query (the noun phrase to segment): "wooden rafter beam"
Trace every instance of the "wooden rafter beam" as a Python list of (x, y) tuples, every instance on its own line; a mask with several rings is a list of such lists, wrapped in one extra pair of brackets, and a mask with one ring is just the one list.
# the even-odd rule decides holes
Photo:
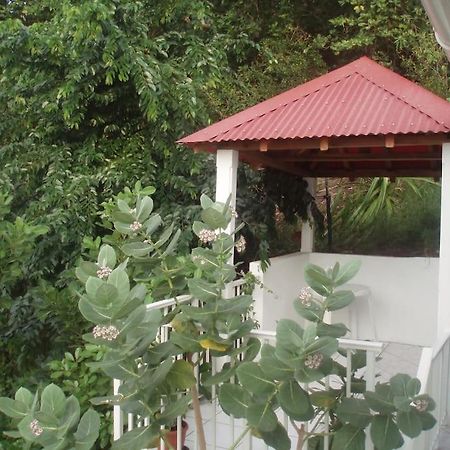
[[(379, 135), (377, 136), (356, 136), (328, 138), (328, 148), (350, 148), (373, 147), (385, 147), (386, 139), (386, 135)], [(436, 134), (422, 134), (394, 135), (395, 147), (425, 145), (437, 145), (441, 146), (443, 142), (447, 142), (449, 138), (446, 133), (438, 133)], [(282, 150), (320, 149), (320, 138), (304, 138), (302, 139), (267, 140), (267, 148), (268, 152)], [(189, 146), (198, 148), (204, 151), (214, 152), (218, 148), (228, 148), (243, 151), (260, 151), (260, 141), (255, 140), (253, 141), (244, 141), (213, 143), (204, 143), (192, 144)]]

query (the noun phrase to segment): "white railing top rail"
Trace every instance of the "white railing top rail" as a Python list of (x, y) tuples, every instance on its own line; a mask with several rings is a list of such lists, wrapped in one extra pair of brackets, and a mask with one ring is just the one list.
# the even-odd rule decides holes
[[(171, 298), (158, 301), (152, 303), (147, 305), (146, 306), (147, 311), (162, 309), (176, 305), (186, 303), (193, 299), (192, 295), (185, 294), (187, 295), (182, 295)], [(238, 279), (230, 283), (232, 288), (236, 288), (245, 284), (245, 279)]]
[[(339, 347), (343, 349), (354, 350), (362, 350), (374, 352), (380, 352), (383, 348), (383, 343), (379, 342), (358, 340), (342, 338), (338, 338)], [(257, 330), (253, 330), (251, 333), (252, 336), (261, 338), (272, 339), (276, 338), (276, 331)]]

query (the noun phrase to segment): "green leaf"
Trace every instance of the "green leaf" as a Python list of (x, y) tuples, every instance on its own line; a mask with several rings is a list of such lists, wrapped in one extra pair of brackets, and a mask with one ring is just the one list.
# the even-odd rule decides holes
[(375, 411), (384, 414), (388, 414), (394, 412), (396, 409), (393, 403), (387, 398), (375, 392), (364, 392), (364, 396), (367, 401), (370, 408)]
[(45, 413), (59, 417), (63, 413), (66, 403), (66, 399), (64, 394), (61, 388), (52, 383), (51, 385), (46, 386), (42, 393), (41, 398), (41, 411), (45, 412)]
[(259, 365), (253, 362), (244, 362), (238, 367), (236, 371), (240, 382), (243, 386), (247, 390), (254, 394), (266, 394), (272, 392), (276, 386), (271, 379), (266, 376)]
[(159, 214), (154, 214), (150, 216), (150, 217), (146, 222), (145, 224), (146, 228), (146, 233), (149, 237), (150, 236), (157, 230), (162, 223), (162, 219)]
[(213, 200), (205, 194), (202, 194), (200, 198), (200, 202), (203, 209), (206, 209), (212, 207), (214, 204)]
[(397, 416), (397, 424), (401, 432), (407, 436), (411, 438), (415, 438), (421, 433), (422, 429), (422, 423), (419, 416), (419, 412), (412, 410), (408, 412), (399, 412)]
[(336, 291), (328, 296), (325, 301), (324, 304), (327, 310), (332, 311), (338, 310), (343, 308), (347, 306), (353, 302), (355, 298), (354, 292), (350, 291)]
[(187, 389), (196, 383), (193, 366), (187, 361), (183, 360), (176, 360), (173, 365), (167, 376), (167, 382), (177, 389)]
[(93, 307), (85, 297), (83, 297), (79, 300), (78, 307), (84, 318), (90, 322), (97, 324), (101, 324), (110, 321), (112, 313), (107, 313), (102, 310), (101, 312), (94, 309)]
[(191, 399), (191, 395), (189, 394), (183, 396), (179, 399), (175, 401), (170, 402), (164, 409), (159, 419), (163, 423), (172, 424), (177, 417), (185, 415), (188, 410)]
[(21, 419), (28, 414), (28, 408), (26, 404), (21, 401), (15, 400), (5, 397), (0, 397), (0, 411), (10, 417), (16, 419)]
[(106, 244), (107, 245), (102, 245), (102, 246), (99, 252), (97, 261), (99, 266), (102, 267), (108, 267), (111, 269), (115, 268), (116, 262), (116, 255), (114, 250), (111, 246)]
[(319, 305), (312, 301), (309, 306), (303, 305), (300, 301), (296, 300), (294, 303), (294, 307), (297, 313), (302, 317), (310, 321), (315, 322), (322, 322), (323, 310)]
[(328, 409), (335, 408), (338, 398), (341, 392), (340, 390), (331, 389), (324, 391), (316, 391), (310, 394), (311, 403), (316, 406), (320, 408)]
[(336, 338), (342, 337), (346, 335), (348, 330), (348, 329), (345, 324), (341, 323), (335, 324), (327, 324), (323, 322), (321, 322), (317, 324), (317, 335), (320, 336), (330, 336)]
[(350, 424), (347, 424), (335, 432), (332, 445), (331, 450), (365, 450), (365, 433), (362, 429), (355, 427)]
[(34, 395), (27, 389), (23, 387), (20, 387), (17, 391), (15, 395), (15, 400), (21, 402), (27, 406), (27, 408), (31, 408), (33, 403)]
[(154, 247), (150, 244), (142, 242), (129, 242), (121, 246), (121, 249), (125, 255), (130, 256), (136, 258), (140, 258), (145, 257), (149, 255), (150, 251), (152, 251)]
[(407, 383), (406, 390), (409, 397), (414, 397), (419, 394), (421, 386), (421, 384), (420, 380), (416, 378), (413, 378)]
[(261, 404), (257, 403), (249, 405), (247, 412), (247, 420), (250, 425), (255, 428), (259, 431), (266, 432), (270, 432), (274, 430), (278, 424), (278, 420), (276, 414), (272, 411), (270, 403)]
[(390, 382), (392, 392), (394, 396), (406, 397), (407, 399), (409, 396), (407, 387), (412, 378), (409, 375), (405, 374), (397, 374), (390, 379), (389, 384)]
[(328, 296), (331, 292), (333, 282), (327, 275), (324, 269), (316, 265), (311, 264), (307, 264), (305, 268), (305, 280), (311, 288), (321, 296)]
[(398, 428), (392, 419), (390, 415), (378, 415), (374, 417), (370, 431), (372, 440), (378, 450), (392, 450), (400, 447), (404, 441)]
[(348, 422), (355, 427), (359, 428), (363, 428), (367, 427), (372, 419), (372, 415), (369, 408), (368, 404), (366, 400), (354, 398), (342, 398), (337, 408), (336, 413), (339, 419), (344, 422)]
[(222, 408), (226, 413), (235, 417), (236, 418), (245, 418), (247, 414), (248, 405), (250, 400), (248, 393), (244, 389), (244, 388), (238, 385), (229, 383), (226, 383), (220, 386), (219, 395), (219, 402)]
[(75, 450), (90, 450), (93, 445), (97, 439), (99, 434), (100, 424), (100, 418), (97, 412), (92, 409), (90, 409), (84, 413), (79, 423), (77, 430), (74, 434), (75, 442)]
[(277, 397), (277, 398), (281, 407), (291, 419), (302, 421), (308, 421), (314, 416), (314, 412), (309, 395), (306, 391), (302, 389), (296, 381), (291, 380), (281, 383)]
[(291, 441), (285, 428), (278, 422), (274, 430), (268, 432), (260, 431), (261, 436), (266, 444), (272, 448), (276, 450), (291, 450)]
[(334, 282), (335, 286), (339, 286), (344, 284), (353, 278), (358, 272), (361, 266), (361, 261), (353, 261), (344, 265), (339, 271), (338, 275), (334, 278)]
[(206, 302), (218, 298), (219, 294), (216, 284), (208, 282), (204, 280), (195, 278), (197, 279), (189, 279), (188, 284), (189, 290), (191, 295), (195, 298)]
[(150, 197), (146, 196), (140, 200), (139, 204), (136, 205), (137, 209), (136, 213), (138, 222), (142, 223), (148, 218), (151, 213), (153, 209), (153, 201)]
[(114, 286), (116, 288), (118, 297), (123, 303), (128, 296), (130, 292), (130, 284), (128, 276), (125, 270), (119, 268), (115, 268), (109, 276), (107, 283)]
[(208, 377), (201, 381), (203, 386), (208, 386), (217, 385), (224, 382), (229, 381), (231, 377), (235, 374), (236, 367), (235, 366), (231, 366), (229, 365), (231, 364), (227, 363), (223, 366), (222, 370), (214, 375)]
[(208, 227), (214, 230), (220, 228), (224, 229), (228, 226), (228, 222), (223, 214), (212, 207), (208, 207), (202, 211), (201, 216), (202, 220), (208, 225)]
[(70, 430), (74, 429), (77, 425), (79, 421), (80, 417), (80, 406), (78, 400), (72, 395), (65, 401), (65, 407), (63, 415), (62, 415), (60, 428), (58, 431), (58, 437), (61, 438)]
[(256, 358), (259, 353), (261, 346), (261, 341), (256, 338), (252, 337), (247, 340), (244, 351), (244, 361), (252, 361)]
[(422, 426), (422, 430), (429, 430), (433, 428), (436, 424), (436, 420), (430, 413), (426, 412), (419, 414), (419, 418), (421, 422)]
[(306, 347), (304, 351), (305, 355), (308, 355), (318, 353), (322, 354), (325, 357), (330, 357), (336, 353), (338, 349), (338, 342), (335, 338), (328, 336), (324, 336), (318, 338), (311, 344)]
[(288, 348), (292, 350), (298, 348), (302, 349), (304, 345), (303, 338), (303, 330), (301, 326), (296, 322), (292, 320), (286, 319), (282, 319), (277, 323), (276, 334), (277, 338), (276, 342), (277, 348), (280, 347)]
[(278, 359), (275, 355), (275, 348), (268, 344), (264, 344), (261, 350), (261, 358), (259, 362), (262, 369), (265, 375), (269, 378), (276, 380), (282, 381), (292, 377), (294, 375), (295, 369), (288, 366)]
[(156, 435), (152, 427), (139, 427), (127, 432), (118, 440), (114, 442), (112, 446), (112, 450), (140, 450), (147, 447), (153, 441)]

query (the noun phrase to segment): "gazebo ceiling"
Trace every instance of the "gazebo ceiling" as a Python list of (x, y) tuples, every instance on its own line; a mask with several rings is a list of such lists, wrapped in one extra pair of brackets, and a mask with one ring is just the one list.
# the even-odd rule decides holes
[(363, 57), (347, 65), (265, 101), (183, 138), (179, 142), (197, 150), (214, 152), (217, 148), (240, 150), (240, 159), (258, 167), (271, 167), (301, 176), (337, 176), (341, 177), (374, 176), (441, 176), (441, 144), (448, 139), (450, 131), (450, 103), (412, 82), (367, 58)]

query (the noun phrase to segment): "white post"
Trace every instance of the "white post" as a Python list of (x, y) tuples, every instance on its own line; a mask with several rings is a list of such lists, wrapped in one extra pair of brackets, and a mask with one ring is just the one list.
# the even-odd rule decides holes
[[(237, 173), (239, 152), (234, 150), (217, 150), (216, 159), (216, 201), (225, 203), (231, 194), (230, 207), (235, 211), (236, 205)], [(226, 231), (229, 233), (235, 230), (235, 218), (233, 217)]]
[[(304, 253), (309, 252), (313, 252), (314, 246), (314, 233), (313, 218), (310, 212), (310, 208), (308, 208), (308, 220), (302, 223), (301, 238), (301, 252)], [(307, 189), (310, 194), (315, 198), (317, 181), (316, 178), (306, 178), (305, 181), (309, 184)]]
[(450, 141), (442, 145), (442, 167), (441, 190), (441, 215), (439, 273), (438, 306), (438, 316), (437, 339), (442, 338), (447, 331), (450, 330)]

